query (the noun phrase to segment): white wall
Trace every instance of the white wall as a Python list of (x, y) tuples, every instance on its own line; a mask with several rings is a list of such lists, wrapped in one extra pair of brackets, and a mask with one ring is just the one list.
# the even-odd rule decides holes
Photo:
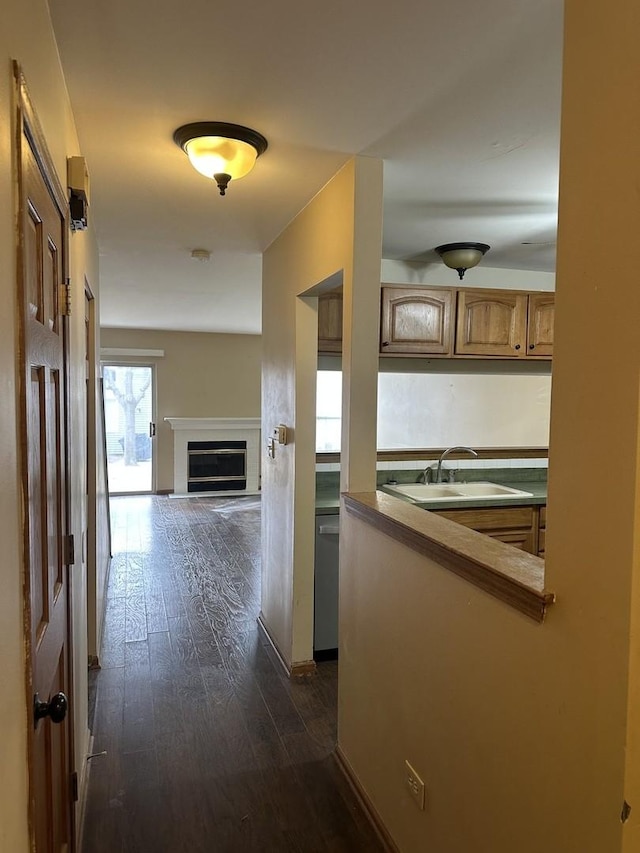
[(378, 416), (378, 447), (382, 449), (428, 447), (449, 447), (460, 444), (475, 447), (548, 447), (551, 385), (551, 376), (454, 374), (410, 374), (380, 373), (379, 377)]
[[(414, 372), (407, 368), (407, 372), (378, 373), (377, 447), (383, 449), (450, 447), (457, 443), (474, 447), (547, 447), (549, 440), (551, 374), (523, 374), (471, 372)], [(335, 451), (340, 450), (341, 372), (336, 370), (318, 370), (318, 422), (316, 446), (318, 451)]]
[(477, 267), (467, 271), (461, 283), (455, 270), (448, 269), (441, 262), (431, 264), (383, 259), (381, 263), (381, 282), (388, 284), (397, 284), (416, 285), (421, 284), (444, 287), (486, 288), (551, 291), (555, 290), (555, 273), (524, 270), (517, 270), (494, 268), (490, 267), (490, 257), (486, 257)]
[[(565, 589), (542, 626), (376, 528), (343, 512), (341, 520), (339, 746), (402, 853), (611, 853), (619, 852), (622, 766), (620, 710), (625, 691), (617, 664), (609, 674), (602, 666), (614, 650), (607, 647), (607, 627), (597, 621), (598, 599), (585, 579), (581, 590)], [(426, 784), (426, 809), (419, 811), (406, 786), (405, 759), (411, 763)], [(602, 618), (614, 615), (608, 603), (603, 603)]]

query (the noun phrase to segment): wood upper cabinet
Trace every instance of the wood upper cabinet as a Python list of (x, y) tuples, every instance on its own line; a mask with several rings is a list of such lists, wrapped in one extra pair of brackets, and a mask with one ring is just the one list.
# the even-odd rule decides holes
[(512, 358), (539, 357), (549, 358), (553, 353), (554, 308), (555, 296), (553, 292), (526, 293), (521, 291), (479, 290), (459, 290), (458, 296), (455, 354), (460, 355), (489, 356), (503, 356)]
[(548, 293), (529, 293), (528, 314), (527, 345), (527, 356), (544, 356), (548, 357), (553, 354), (554, 328), (555, 295), (552, 291)]
[[(380, 354), (406, 354), (448, 357), (462, 356), (516, 358), (551, 358), (553, 350), (554, 307), (555, 294), (551, 292), (532, 292), (489, 289), (465, 289), (420, 287), (411, 288), (382, 285)], [(323, 353), (340, 353), (342, 349), (343, 297), (341, 288), (321, 295), (318, 300), (318, 352)]]
[(390, 353), (452, 355), (453, 327), (453, 318), (455, 291), (451, 289), (421, 288), (400, 288), (383, 286), (381, 308), (381, 354)]
[(318, 352), (323, 353), (340, 353), (342, 348), (343, 306), (343, 297), (342, 290), (336, 290), (321, 295), (318, 299)]
[(455, 353), (459, 355), (492, 356), (525, 357), (527, 352), (527, 319), (528, 297), (526, 293), (508, 291), (475, 289), (458, 291), (457, 319)]

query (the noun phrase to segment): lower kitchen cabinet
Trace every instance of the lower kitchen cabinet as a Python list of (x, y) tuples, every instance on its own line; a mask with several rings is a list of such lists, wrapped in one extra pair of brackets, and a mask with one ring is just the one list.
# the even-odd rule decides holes
[(544, 558), (545, 554), (546, 526), (546, 506), (541, 506), (539, 509), (538, 534), (538, 539), (537, 552), (538, 556)]
[(534, 527), (534, 516), (537, 522), (537, 514), (532, 506), (526, 507), (503, 507), (476, 509), (456, 509), (434, 511), (437, 515), (441, 516), (530, 553), (537, 553), (537, 527)]

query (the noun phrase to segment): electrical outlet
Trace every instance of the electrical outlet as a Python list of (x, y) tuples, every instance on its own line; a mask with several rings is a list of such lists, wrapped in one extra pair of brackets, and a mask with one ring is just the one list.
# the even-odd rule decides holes
[(418, 774), (408, 761), (405, 761), (406, 779), (406, 783), (409, 790), (420, 810), (424, 810), (425, 806), (425, 788), (424, 783)]

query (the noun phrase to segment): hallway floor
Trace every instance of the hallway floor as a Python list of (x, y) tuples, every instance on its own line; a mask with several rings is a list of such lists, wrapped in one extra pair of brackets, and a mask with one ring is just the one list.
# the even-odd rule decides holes
[(337, 663), (321, 663), (315, 679), (293, 684), (283, 674), (256, 624), (260, 597), (260, 511), (257, 499), (176, 499), (146, 496), (112, 498), (113, 553), (100, 672), (95, 673), (94, 753), (107, 752), (91, 760), (82, 853), (304, 853), (350, 851), (373, 852), (383, 850), (331, 756), (336, 736)]

